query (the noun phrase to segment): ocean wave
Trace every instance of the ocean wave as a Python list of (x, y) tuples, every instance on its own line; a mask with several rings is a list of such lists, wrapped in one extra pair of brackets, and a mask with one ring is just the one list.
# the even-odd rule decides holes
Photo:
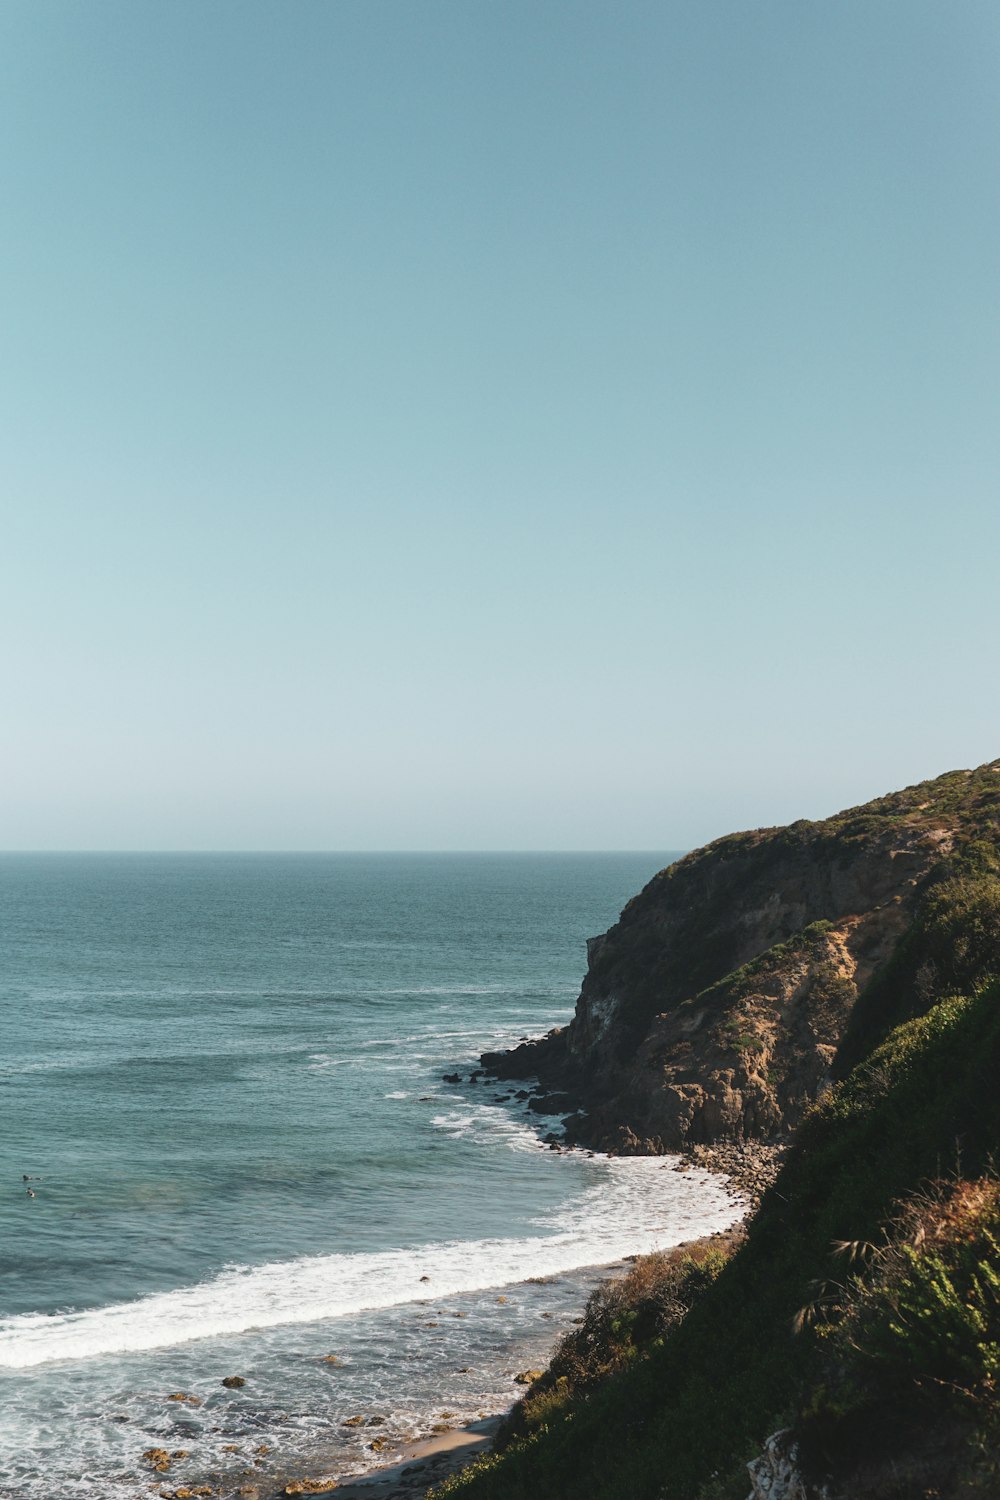
[[(430, 1117), (430, 1124), (453, 1139), (466, 1139), (478, 1144), (487, 1144), (500, 1140), (513, 1149), (536, 1151), (543, 1148), (537, 1132), (538, 1117), (520, 1119), (513, 1113), (498, 1104), (467, 1105), (463, 1103), (453, 1110)], [(462, 1097), (454, 1095), (436, 1095), (434, 1100), (453, 1101)], [(552, 1121), (552, 1128), (562, 1128)]]
[(326, 1254), (255, 1266), (232, 1265), (204, 1282), (118, 1304), (66, 1314), (26, 1314), (0, 1321), (0, 1367), (16, 1368), (164, 1348), (201, 1339), (339, 1317), (366, 1310), (392, 1307), (431, 1296), (437, 1299), (609, 1262), (728, 1226), (739, 1213), (721, 1179), (702, 1172), (672, 1173), (670, 1157), (594, 1162), (597, 1182), (553, 1215), (539, 1220), (539, 1237), (437, 1242), (374, 1253)]

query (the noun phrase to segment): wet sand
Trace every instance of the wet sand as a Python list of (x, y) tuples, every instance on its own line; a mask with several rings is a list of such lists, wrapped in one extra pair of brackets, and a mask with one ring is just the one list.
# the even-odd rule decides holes
[(339, 1500), (392, 1500), (417, 1497), (447, 1476), (489, 1451), (494, 1436), (502, 1420), (502, 1414), (472, 1422), (465, 1428), (453, 1429), (410, 1444), (403, 1451), (401, 1458), (389, 1468), (374, 1471), (358, 1480), (350, 1481), (327, 1493), (336, 1495)]

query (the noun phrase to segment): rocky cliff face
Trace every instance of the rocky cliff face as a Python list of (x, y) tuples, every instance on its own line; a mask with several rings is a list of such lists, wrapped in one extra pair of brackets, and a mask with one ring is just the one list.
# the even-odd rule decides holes
[(909, 931), (924, 893), (1000, 811), (1000, 761), (973, 772), (957, 772), (819, 822), (731, 835), (694, 852), (659, 874), (631, 901), (612, 930), (588, 944), (588, 968), (571, 1026), (509, 1053), (484, 1057), (485, 1067), (506, 1077), (534, 1076), (581, 1107), (566, 1125), (570, 1140), (620, 1152), (663, 1151), (717, 1140), (780, 1139), (824, 1090), (859, 994), (884, 969)]

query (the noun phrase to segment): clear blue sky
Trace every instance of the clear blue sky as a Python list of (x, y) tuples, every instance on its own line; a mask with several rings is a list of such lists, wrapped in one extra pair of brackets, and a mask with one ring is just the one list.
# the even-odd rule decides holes
[(4, 0), (0, 8), (0, 475), (4, 514), (0, 571), (0, 846), (21, 848), (678, 848), (739, 828), (823, 814), (922, 777), (1000, 756), (997, 581), (1000, 537), (1000, 14), (993, 0), (759, 0), (323, 0)]

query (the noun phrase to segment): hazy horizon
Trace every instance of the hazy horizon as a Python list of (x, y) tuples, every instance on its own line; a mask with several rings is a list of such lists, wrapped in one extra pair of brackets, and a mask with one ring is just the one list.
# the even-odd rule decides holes
[(589, 857), (605, 855), (669, 855), (677, 858), (690, 851), (662, 849), (517, 849), (513, 848), (485, 849), (434, 848), (390, 849), (259, 849), (163, 848), (155, 849), (119, 848), (53, 848), (0, 848), (0, 857), (21, 855), (86, 856), (216, 856), (250, 857), (261, 856), (290, 857), (439, 857), (473, 858), (480, 857)]

